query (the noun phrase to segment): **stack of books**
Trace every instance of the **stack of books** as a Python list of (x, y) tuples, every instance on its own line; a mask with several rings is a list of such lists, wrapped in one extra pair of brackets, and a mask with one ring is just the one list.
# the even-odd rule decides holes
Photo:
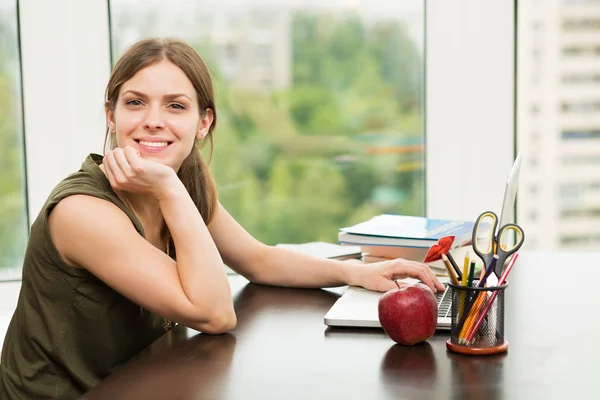
[[(338, 235), (340, 245), (360, 246), (363, 262), (374, 262), (398, 258), (422, 262), (432, 247), (438, 244), (439, 239), (450, 236), (454, 238), (448, 252), (457, 260), (462, 260), (465, 253), (470, 247), (474, 222), (464, 221), (432, 219), (424, 217), (385, 214), (381, 214), (361, 223), (348, 227), (340, 228)], [(426, 263), (436, 274), (442, 276), (446, 275), (446, 269), (441, 258)]]

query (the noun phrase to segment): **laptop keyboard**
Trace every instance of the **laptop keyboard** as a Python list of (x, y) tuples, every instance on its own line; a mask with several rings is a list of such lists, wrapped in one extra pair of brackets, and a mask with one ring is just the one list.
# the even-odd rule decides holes
[(448, 286), (446, 286), (446, 290), (444, 292), (436, 294), (436, 298), (438, 303), (438, 317), (450, 317), (451, 311), (451, 304), (452, 304), (450, 291)]

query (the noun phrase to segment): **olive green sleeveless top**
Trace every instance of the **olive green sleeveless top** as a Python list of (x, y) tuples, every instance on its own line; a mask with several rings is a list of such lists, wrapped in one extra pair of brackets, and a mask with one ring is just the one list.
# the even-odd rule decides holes
[(67, 196), (82, 194), (92, 196), (114, 203), (128, 215), (140, 235), (144, 235), (143, 228), (136, 216), (122, 203), (99, 167), (103, 157), (90, 153), (79, 171), (67, 177), (53, 190), (32, 227), (23, 264), (22, 285), (16, 309), (6, 334), (0, 361), (0, 399), (75, 399), (94, 386), (165, 333), (162, 318), (142, 308), (115, 291), (85, 269), (72, 268), (65, 263), (54, 246), (49, 233), (48, 217), (53, 208)]

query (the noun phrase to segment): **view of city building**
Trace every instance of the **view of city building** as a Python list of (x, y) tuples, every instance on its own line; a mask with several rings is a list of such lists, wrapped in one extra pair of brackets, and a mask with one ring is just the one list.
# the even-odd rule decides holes
[(519, 1), (518, 18), (518, 30), (517, 147), (524, 155), (518, 199), (518, 220), (527, 232), (527, 248), (544, 250), (557, 249), (591, 250), (600, 248), (600, 1), (582, 0)]

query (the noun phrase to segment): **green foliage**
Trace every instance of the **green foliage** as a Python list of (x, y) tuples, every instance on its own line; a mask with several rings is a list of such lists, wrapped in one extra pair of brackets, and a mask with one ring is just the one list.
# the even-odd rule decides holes
[[(265, 243), (318, 241), (337, 241), (337, 228), (355, 223), (382, 212), (397, 212), (421, 216), (424, 210), (422, 166), (414, 162), (422, 160), (422, 153), (404, 153), (392, 150), (405, 144), (422, 143), (421, 82), (421, 63), (418, 51), (400, 23), (393, 21), (378, 22), (368, 27), (356, 16), (340, 17), (297, 13), (292, 17), (292, 83), (289, 88), (268, 94), (236, 87), (223, 80), (215, 68), (219, 126), (215, 133), (215, 154), (213, 169), (218, 183), (221, 202), (247, 230)], [(370, 150), (383, 149), (382, 153)]]
[(348, 203), (344, 197), (345, 191), (345, 181), (342, 175), (327, 159), (306, 157), (302, 159), (290, 160), (286, 158), (280, 158), (274, 163), (267, 187), (265, 206), (262, 213), (264, 224), (262, 232), (265, 232), (264, 240), (269, 243), (285, 242), (294, 243), (305, 241), (310, 238), (317, 240), (335, 241), (337, 230), (331, 227), (338, 227), (342, 221)]
[(18, 76), (16, 69), (16, 28), (13, 20), (7, 20), (0, 23), (0, 83), (0, 268), (20, 266), (28, 235), (24, 183), (23, 133), (21, 129), (20, 94), (17, 90)]

